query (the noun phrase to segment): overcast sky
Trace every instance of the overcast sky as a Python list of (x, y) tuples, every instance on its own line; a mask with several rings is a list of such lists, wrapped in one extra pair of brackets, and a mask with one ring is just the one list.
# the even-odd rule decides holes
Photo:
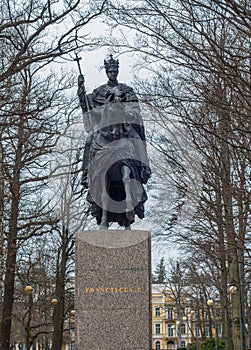
[[(104, 58), (108, 59), (113, 50), (106, 47), (94, 50), (84, 51), (80, 51), (78, 55), (81, 59), (80, 63), (82, 72), (85, 77), (85, 84), (87, 93), (91, 93), (96, 88), (101, 85), (106, 83), (107, 79), (104, 67)], [(137, 54), (121, 54), (119, 55), (115, 54), (114, 57), (119, 59), (119, 72), (118, 81), (128, 85), (133, 86), (134, 65), (137, 58)], [(166, 243), (154, 241), (152, 247), (152, 264), (154, 268), (162, 256), (164, 256), (166, 263), (170, 257), (178, 256), (176, 251)], [(96, 37), (105, 30), (105, 26), (94, 23), (89, 26), (89, 31)], [(149, 229), (147, 224), (147, 215), (143, 222), (137, 219), (138, 223), (132, 228), (136, 229), (151, 230), (151, 225), (149, 221)], [(76, 71), (76, 80), (78, 75), (78, 69), (76, 61), (68, 64), (73, 67), (74, 71)], [(151, 207), (151, 202), (146, 205)], [(149, 218), (151, 222), (151, 218)]]

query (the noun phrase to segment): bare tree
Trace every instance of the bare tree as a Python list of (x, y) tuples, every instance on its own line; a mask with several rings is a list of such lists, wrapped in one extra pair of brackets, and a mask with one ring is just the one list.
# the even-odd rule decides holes
[(53, 321), (53, 325), (52, 350), (61, 350), (63, 342), (63, 336), (69, 327), (71, 312), (74, 308), (74, 271), (75, 235), (77, 231), (84, 228), (88, 214), (88, 207), (83, 197), (82, 192), (80, 170), (82, 165), (81, 154), (85, 140), (83, 124), (77, 122), (70, 125), (59, 139), (53, 153), (52, 166), (52, 171), (53, 177), (50, 182), (50, 187), (51, 193), (54, 193), (54, 211), (59, 220), (57, 226), (57, 231), (55, 235), (55, 241), (57, 245), (55, 283), (55, 296), (59, 302), (54, 306)]
[(54, 59), (72, 51), (77, 47), (81, 48), (90, 44), (87, 34), (82, 32), (82, 28), (93, 19), (102, 13), (106, 0), (102, 1), (97, 4), (89, 5), (78, 0), (69, 2), (64, 0), (59, 4), (56, 0), (42, 1), (36, 4), (31, 1), (22, 4), (17, 0), (5, 0), (1, 2), (1, 13), (3, 14), (0, 27), (0, 36), (4, 45), (2, 52), (1, 63), (3, 68), (0, 77), (0, 82), (3, 82), (4, 87), (8, 78), (20, 72), (26, 67), (36, 62), (45, 64), (50, 62)]
[(0, 85), (1, 104), (0, 108), (1, 122), (1, 163), (4, 177), (0, 179), (1, 197), (0, 219), (2, 224), (4, 211), (4, 227), (2, 227), (6, 243), (5, 267), (1, 330), (1, 349), (9, 349), (16, 266), (18, 251), (22, 243), (35, 235), (41, 235), (49, 231), (58, 219), (51, 211), (50, 198), (46, 198), (44, 190), (49, 172), (48, 157), (51, 150), (71, 113), (66, 113), (66, 107), (71, 110), (74, 108), (66, 97), (62, 98), (62, 93), (72, 87), (72, 81), (67, 77), (57, 77), (49, 73), (49, 66), (56, 58), (63, 57), (77, 48), (82, 48), (92, 43), (89, 39), (83, 28), (87, 24), (94, 18), (102, 13), (106, 0), (91, 5), (78, 1), (72, 2), (62, 1), (60, 7), (57, 1), (42, 1), (36, 4), (32, 1), (24, 3), (14, 0), (5, 0), (0, 4), (2, 16), (0, 27), (0, 35), (2, 42), (0, 57), (1, 66)]
[[(140, 82), (138, 86), (145, 101), (156, 105), (185, 125), (199, 152), (203, 166), (204, 186), (199, 214), (192, 231), (192, 237), (188, 230), (181, 232), (174, 231), (175, 235), (201, 249), (217, 262), (223, 308), (225, 312), (225, 335), (227, 339), (227, 345), (230, 350), (244, 342), (244, 334), (241, 334), (240, 325), (244, 325), (241, 295), (245, 298), (243, 293), (245, 264), (249, 247), (250, 185), (249, 171), (250, 163), (250, 117), (250, 4), (245, 1), (240, 3), (235, 1), (179, 1), (175, 2), (146, 0), (142, 2), (135, 1), (119, 6), (117, 1), (109, 1), (110, 9), (108, 15), (113, 25), (112, 30), (121, 25), (136, 32), (136, 41), (123, 40), (120, 44), (119, 39), (115, 42), (119, 50), (137, 50), (144, 58), (139, 65), (148, 71), (152, 81)], [(233, 296), (232, 318), (228, 312), (229, 298), (228, 283), (235, 283), (238, 287), (239, 293)], [(231, 333), (230, 322), (232, 322), (233, 335)], [(209, 244), (213, 245), (213, 249), (208, 249)], [(215, 258), (216, 254), (220, 254), (219, 259)]]
[[(2, 139), (3, 151), (3, 161), (5, 192), (5, 214), (6, 220), (5, 233), (7, 244), (6, 251), (5, 272), (4, 293), (2, 313), (2, 334), (1, 338), (3, 350), (8, 348), (10, 334), (16, 265), (18, 250), (24, 241), (27, 241), (35, 235), (40, 236), (50, 231), (53, 226), (59, 221), (52, 211), (51, 196), (45, 195), (46, 181), (50, 173), (49, 160), (51, 150), (68, 119), (63, 117), (70, 104), (66, 97), (60, 99), (61, 89), (60, 85), (64, 83), (64, 91), (72, 85), (71, 80), (66, 81), (67, 77), (53, 83), (54, 76), (47, 77), (47, 81), (43, 82), (36, 80), (36, 71), (25, 69), (20, 77), (18, 90), (13, 92), (13, 99), (12, 110), (6, 111), (6, 119), (9, 123), (5, 128)], [(20, 92), (21, 100), (15, 100), (17, 92)], [(53, 90), (48, 89), (48, 85), (53, 86)]]

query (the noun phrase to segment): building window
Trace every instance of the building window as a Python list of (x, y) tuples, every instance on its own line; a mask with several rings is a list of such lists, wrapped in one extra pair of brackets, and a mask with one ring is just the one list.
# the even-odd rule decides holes
[(173, 310), (174, 309), (171, 308), (167, 309), (167, 316), (166, 314), (167, 318), (167, 319), (172, 320), (173, 318)]
[(160, 334), (161, 332), (161, 325), (159, 324), (155, 324), (155, 334)]
[(173, 337), (174, 335), (174, 328), (173, 324), (168, 324), (168, 337)]
[(221, 337), (222, 333), (222, 325), (220, 324), (216, 324), (216, 335), (219, 336), (220, 335)]
[(181, 341), (181, 348), (186, 348), (186, 342), (185, 341)]
[(156, 350), (160, 350), (161, 349), (161, 345), (160, 341), (156, 341), (155, 346)]
[(195, 319), (199, 319), (200, 316), (199, 309), (197, 309), (196, 308), (195, 313), (194, 315)]
[(186, 309), (185, 308), (181, 308), (180, 311), (180, 317), (182, 317), (186, 316)]
[(210, 325), (209, 324), (205, 324), (205, 335), (206, 337), (210, 337)]
[(156, 307), (155, 310), (155, 317), (160, 317), (160, 307)]
[(180, 330), (181, 334), (186, 334), (186, 324), (182, 323), (180, 326)]
[(194, 327), (195, 333), (195, 337), (200, 337), (201, 333), (200, 327), (199, 324), (195, 324)]

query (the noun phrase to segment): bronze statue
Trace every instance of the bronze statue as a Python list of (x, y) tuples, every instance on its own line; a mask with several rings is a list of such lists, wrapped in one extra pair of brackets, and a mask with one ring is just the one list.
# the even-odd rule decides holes
[(145, 138), (145, 132), (137, 98), (132, 88), (117, 81), (119, 62), (110, 55), (110, 59), (103, 61), (108, 79), (108, 83), (101, 86), (94, 90), (92, 94), (86, 94), (84, 83), (84, 76), (80, 74), (78, 80), (78, 94), (81, 107), (83, 111), (85, 128), (88, 134), (85, 146), (83, 164), (83, 186), (88, 189), (87, 199), (91, 206), (91, 213), (95, 217), (100, 228), (108, 228), (109, 223), (116, 222), (128, 230), (135, 219), (135, 215), (142, 219), (144, 215), (144, 204), (148, 197), (142, 185), (147, 183), (151, 173), (148, 161)]

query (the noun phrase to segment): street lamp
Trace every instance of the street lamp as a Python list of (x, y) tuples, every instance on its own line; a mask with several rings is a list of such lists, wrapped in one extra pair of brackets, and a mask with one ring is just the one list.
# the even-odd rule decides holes
[[(230, 283), (229, 287), (229, 291), (232, 296), (233, 300), (234, 299), (236, 295), (238, 298), (238, 302), (239, 310), (236, 310), (235, 314), (240, 313), (238, 318), (237, 316), (235, 321), (234, 319), (235, 322), (239, 320), (240, 346), (240, 350), (242, 350), (244, 349), (243, 334), (243, 321), (242, 302), (242, 295), (240, 286), (234, 281)], [(237, 339), (237, 335), (235, 334), (236, 339)], [(235, 325), (235, 329), (236, 331), (236, 327)], [(233, 315), (235, 316), (237, 315)], [(234, 306), (235, 308), (235, 305)]]
[(75, 318), (76, 310), (72, 309), (74, 310), (71, 310), (70, 314), (69, 323), (69, 330), (70, 350), (74, 350), (75, 333), (74, 329), (75, 327), (74, 328), (75, 322)]
[(197, 329), (195, 329), (195, 323), (194, 326), (194, 333), (192, 330), (192, 319), (193, 319), (195, 315), (195, 311), (193, 310), (190, 311), (191, 323), (191, 332), (193, 337), (193, 339), (195, 334), (196, 346), (196, 350), (198, 350), (198, 340)]
[(217, 342), (217, 336), (216, 321), (216, 309), (214, 305), (214, 301), (213, 299), (209, 299), (207, 302), (207, 305), (210, 307), (212, 307), (214, 321), (215, 335), (215, 348), (216, 350), (218, 349)]
[(24, 291), (26, 294), (32, 294), (33, 290), (33, 287), (32, 286), (28, 284), (28, 285), (25, 286)]
[(178, 334), (178, 346), (180, 349), (181, 345), (181, 324), (179, 323), (181, 323), (178, 319), (176, 322)]
[[(47, 345), (48, 349), (51, 349), (51, 324), (48, 323), (47, 329), (48, 331), (47, 341)], [(50, 301), (50, 302), (53, 308), (55, 306), (59, 303), (59, 298), (57, 297), (52, 297)], [(51, 317), (51, 314), (49, 310), (49, 317)]]
[(235, 295), (238, 294), (238, 289), (236, 285), (230, 285), (229, 287), (229, 291), (231, 295)]
[(33, 290), (33, 287), (29, 284), (28, 284), (25, 286), (22, 285), (22, 294), (21, 307), (21, 311), (20, 328), (20, 350), (23, 350), (23, 332), (24, 314), (24, 305), (25, 301), (24, 294), (32, 294)]
[(57, 297), (53, 297), (51, 300), (51, 303), (53, 306), (57, 305), (59, 301)]
[[(55, 296), (51, 298), (51, 301), (50, 301), (53, 308), (56, 307), (56, 306), (60, 301), (59, 297)], [(51, 349), (51, 332), (52, 330), (50, 325), (49, 334), (48, 341), (49, 349)], [(53, 331), (54, 333), (54, 329), (53, 327)]]

